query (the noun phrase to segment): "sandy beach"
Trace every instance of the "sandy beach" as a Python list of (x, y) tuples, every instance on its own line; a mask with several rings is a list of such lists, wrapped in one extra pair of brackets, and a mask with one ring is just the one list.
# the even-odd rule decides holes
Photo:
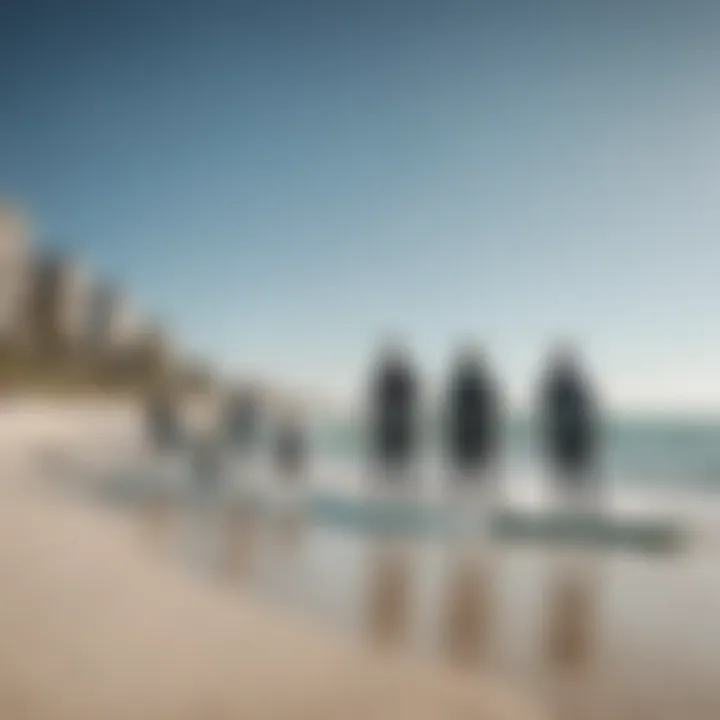
[[(0, 709), (7, 718), (333, 717), (492, 718), (556, 717), (565, 720), (674, 719), (713, 720), (720, 716), (720, 584), (717, 573), (717, 542), (678, 557), (654, 558), (630, 554), (594, 555), (525, 549), (496, 549), (490, 553), (423, 543), (396, 545), (300, 524), (260, 532), (248, 518), (199, 519), (171, 507), (147, 507), (143, 511), (117, 512), (76, 492), (66, 493), (74, 468), (126, 464), (143, 451), (137, 418), (130, 407), (94, 405), (60, 410), (36, 405), (0, 417), (5, 472), (0, 489), (0, 556), (2, 645), (0, 654)], [(231, 553), (218, 574), (189, 564), (181, 547), (193, 532), (196, 538), (216, 534)], [(717, 515), (717, 502), (693, 497), (711, 528)]]
[[(394, 653), (379, 653), (348, 638), (319, 630), (291, 614), (196, 580), (152, 553), (128, 520), (49, 496), (40, 484), (7, 472), (0, 490), (0, 662), (0, 716), (9, 719), (71, 719), (252, 718), (501, 718), (511, 720), (542, 717), (536, 706), (498, 678), (464, 674), (437, 663)], [(27, 416), (45, 419), (33, 424), (44, 442), (71, 442), (72, 420), (53, 427), (49, 412), (36, 409)], [(14, 459), (29, 461), (38, 448), (17, 445), (23, 431), (16, 429)], [(88, 423), (82, 429), (76, 417), (74, 430), (88, 441)], [(16, 428), (23, 424), (16, 413)]]

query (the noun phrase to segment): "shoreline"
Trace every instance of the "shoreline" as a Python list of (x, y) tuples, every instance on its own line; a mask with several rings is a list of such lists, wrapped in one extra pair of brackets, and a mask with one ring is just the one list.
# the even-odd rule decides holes
[(18, 493), (3, 487), (0, 511), (0, 577), (4, 578), (0, 618), (0, 710), (5, 718), (154, 718), (332, 718), (359, 717), (397, 718), (476, 717), (518, 720), (543, 717), (500, 681), (475, 675), (469, 678), (436, 664), (410, 657), (375, 655), (352, 641), (308, 628), (298, 618), (257, 604), (241, 594), (230, 596), (210, 586), (201, 585), (146, 552), (124, 522), (89, 509), (45, 498), (28, 486)]
[[(136, 531), (150, 519), (145, 512), (116, 513), (84, 503), (84, 493), (73, 495), (63, 483), (79, 465), (108, 470), (132, 461), (143, 446), (141, 428), (132, 405), (93, 401), (60, 406), (52, 400), (32, 403), (21, 412), (0, 413), (0, 449), (6, 462), (0, 483), (0, 578), (4, 579), (0, 618), (7, 647), (0, 647), (0, 699), (19, 697), (17, 708), (2, 714), (10, 720), (55, 718), (234, 717), (249, 711), (233, 693), (242, 680), (236, 673), (254, 673), (253, 655), (265, 658), (258, 681), (268, 688), (279, 678), (305, 672), (306, 657), (331, 666), (327, 676), (357, 695), (357, 707), (366, 695), (382, 699), (377, 716), (383, 718), (384, 702), (401, 704), (395, 712), (414, 718), (449, 716), (444, 705), (486, 702), (498, 697), (519, 709), (517, 718), (538, 717), (537, 704), (568, 720), (636, 718), (714, 720), (720, 711), (720, 670), (713, 661), (720, 649), (716, 545), (669, 561), (634, 555), (611, 554), (600, 561), (597, 573), (574, 568), (538, 549), (495, 553), (490, 574), (439, 560), (445, 550), (417, 545), (407, 560), (381, 559), (374, 569), (378, 593), (390, 603), (391, 615), (403, 612), (395, 595), (405, 576), (418, 583), (411, 602), (426, 606), (422, 612), (462, 618), (449, 628), (458, 653), (474, 656), (477, 664), (456, 668), (432, 638), (439, 628), (416, 623), (417, 637), (378, 661), (352, 627), (367, 547), (363, 540), (308, 527), (292, 556), (289, 574), (270, 566), (271, 577), (242, 579), (233, 590), (188, 571), (178, 557), (158, 557)], [(324, 695), (320, 678), (312, 683), (308, 715), (292, 715), (293, 708), (257, 706), (270, 717), (348, 717), (341, 699)], [(579, 641), (588, 657), (573, 668), (553, 667), (552, 646), (571, 653)], [(717, 522), (719, 505), (690, 495), (694, 521)], [(69, 693), (67, 715), (51, 712), (49, 698)], [(260, 549), (251, 538), (241, 538), (238, 561)], [(42, 461), (47, 450), (59, 451), (59, 463)], [(337, 677), (332, 656), (350, 671)], [(450, 606), (429, 605), (450, 593)], [(402, 622), (415, 623), (412, 608)], [(28, 693), (42, 696), (37, 701), (23, 697)]]

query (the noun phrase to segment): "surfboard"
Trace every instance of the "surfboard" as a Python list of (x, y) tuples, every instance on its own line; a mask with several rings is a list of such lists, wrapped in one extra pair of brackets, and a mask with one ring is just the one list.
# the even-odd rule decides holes
[(373, 534), (446, 535), (461, 532), (481, 535), (503, 544), (522, 544), (568, 546), (660, 554), (676, 553), (682, 549), (687, 535), (681, 524), (672, 518), (614, 514), (607, 511), (551, 508), (531, 509), (508, 507), (458, 510), (445, 506), (415, 503), (399, 500), (353, 498), (327, 494), (313, 494), (308, 499), (310, 514), (316, 524)]
[[(673, 554), (682, 550), (689, 537), (682, 523), (671, 517), (618, 513), (602, 509), (561, 508), (557, 507), (529, 508), (502, 506), (464, 506), (460, 508), (441, 503), (397, 498), (383, 498), (314, 491), (293, 494), (284, 499), (279, 495), (226, 489), (218, 489), (218, 502), (228, 506), (242, 505), (263, 513), (283, 513), (289, 505), (304, 511), (313, 525), (362, 534), (425, 537), (441, 537), (461, 534), (486, 538), (501, 544), (521, 544), (541, 546), (587, 547), (592, 549), (664, 554)], [(105, 483), (102, 492), (106, 499), (124, 504), (138, 504), (163, 497), (178, 503), (191, 505), (200, 496), (190, 473), (178, 473), (175, 467), (152, 473), (140, 471), (115, 474)]]

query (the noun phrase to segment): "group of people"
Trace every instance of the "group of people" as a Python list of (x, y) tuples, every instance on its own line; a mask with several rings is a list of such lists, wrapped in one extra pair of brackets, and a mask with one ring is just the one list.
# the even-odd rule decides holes
[[(567, 489), (585, 487), (597, 477), (593, 472), (597, 460), (599, 425), (594, 393), (576, 355), (566, 348), (553, 353), (546, 376), (542, 382), (538, 415), (543, 449), (556, 478)], [(497, 383), (482, 354), (473, 350), (465, 350), (457, 358), (448, 380), (443, 403), (443, 445), (447, 458), (459, 478), (478, 480), (495, 466), (502, 450), (502, 403)], [(415, 457), (422, 436), (418, 426), (421, 418), (419, 379), (415, 368), (403, 349), (393, 347), (384, 353), (374, 375), (370, 400), (370, 445), (373, 458), (381, 470), (396, 476), (407, 470)]]
[[(220, 431), (215, 439), (228, 448), (238, 452), (247, 452), (257, 443), (261, 430), (261, 409), (259, 396), (251, 389), (234, 392), (227, 400), (221, 412)], [(149, 397), (146, 406), (146, 415), (148, 434), (152, 446), (159, 452), (175, 449), (184, 444), (186, 438), (174, 398), (170, 392), (158, 391)], [(288, 474), (296, 473), (302, 467), (306, 448), (304, 429), (298, 416), (292, 413), (287, 413), (276, 425), (274, 432), (274, 457), (279, 468)], [(210, 463), (213, 453), (208, 442), (202, 445), (201, 457)]]
[[(479, 480), (495, 465), (502, 451), (503, 411), (498, 385), (482, 354), (473, 350), (465, 350), (457, 358), (448, 380), (443, 403), (443, 445), (448, 459), (459, 478)], [(553, 354), (540, 394), (539, 416), (543, 447), (556, 477), (568, 488), (584, 487), (594, 476), (592, 470), (597, 456), (598, 420), (592, 389), (576, 356), (566, 349)], [(408, 355), (396, 346), (381, 355), (370, 384), (369, 430), (370, 452), (379, 469), (389, 477), (402, 476), (410, 467), (417, 454), (421, 440), (421, 395), (418, 374)], [(221, 438), (225, 446), (240, 451), (248, 451), (259, 439), (261, 419), (260, 396), (250, 389), (234, 393), (227, 401), (222, 413)], [(279, 470), (289, 475), (296, 474), (302, 469), (307, 453), (306, 430), (297, 414), (288, 414), (275, 426), (273, 456)], [(147, 408), (149, 431), (154, 446), (159, 449), (178, 447), (183, 435), (174, 403), (170, 395), (161, 393), (150, 398)]]

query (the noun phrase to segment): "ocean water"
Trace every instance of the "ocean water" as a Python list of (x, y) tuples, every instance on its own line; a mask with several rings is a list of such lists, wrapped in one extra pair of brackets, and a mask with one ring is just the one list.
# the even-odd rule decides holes
[[(695, 421), (683, 419), (651, 419), (647, 420), (610, 420), (604, 424), (601, 437), (600, 470), (608, 483), (649, 485), (692, 490), (720, 490), (720, 422)], [(358, 422), (346, 420), (320, 420), (313, 423), (310, 434), (312, 451), (316, 457), (352, 463), (362, 461), (366, 446), (362, 425)], [(537, 428), (529, 421), (518, 420), (511, 423), (504, 431), (503, 454), (505, 463), (511, 475), (540, 473), (542, 459), (537, 440)], [(441, 454), (438, 430), (428, 426), (423, 435), (422, 453), (426, 462), (439, 461)]]

